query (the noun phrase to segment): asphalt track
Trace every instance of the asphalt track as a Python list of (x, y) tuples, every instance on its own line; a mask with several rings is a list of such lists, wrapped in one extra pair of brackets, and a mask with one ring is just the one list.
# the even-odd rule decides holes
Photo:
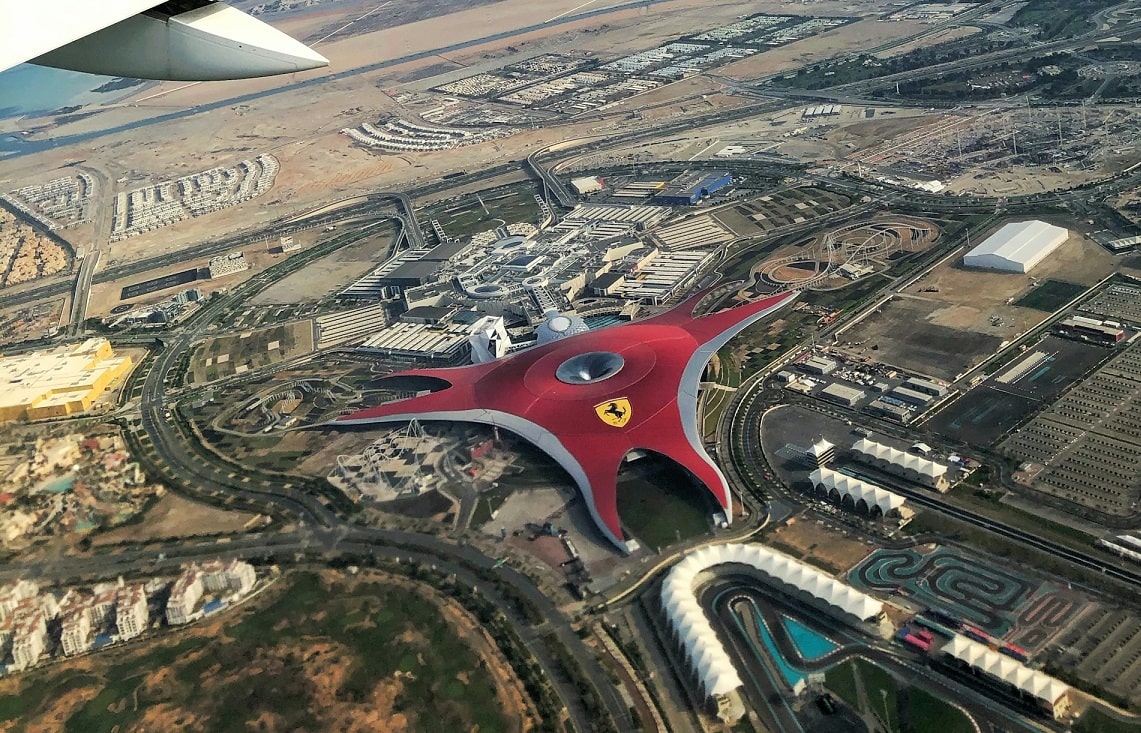
[(905, 591), (908, 596), (962, 618), (997, 636), (1001, 636), (1011, 628), (1015, 612), (1036, 588), (1029, 579), (1017, 576), (993, 565), (941, 548), (928, 554), (913, 549), (893, 550), (878, 550), (866, 559), (848, 575), (855, 585), (882, 592)]
[[(778, 653), (789, 666), (803, 672), (820, 672), (853, 659), (862, 658), (887, 670), (898, 680), (923, 688), (940, 699), (961, 701), (960, 707), (975, 720), (981, 731), (1041, 731), (1040, 727), (1026, 719), (1006, 700), (993, 699), (936, 671), (925, 655), (902, 647), (895, 643), (858, 635), (817, 610), (797, 604), (758, 584), (756, 578), (740, 575), (723, 575), (699, 593), (699, 597), (742, 677), (745, 695), (767, 729), (790, 733), (809, 733), (831, 730), (826, 719), (823, 727), (814, 723), (811, 716), (796, 716), (790, 704), (792, 693), (767, 648), (761, 651), (751, 633), (763, 622)], [(779, 619), (783, 615), (793, 617), (840, 645), (835, 649), (815, 659), (805, 659)]]

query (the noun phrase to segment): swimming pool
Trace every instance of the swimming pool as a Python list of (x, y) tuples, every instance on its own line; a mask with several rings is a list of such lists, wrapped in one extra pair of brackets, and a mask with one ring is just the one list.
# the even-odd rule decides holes
[(67, 475), (46, 481), (39, 486), (39, 492), (44, 493), (57, 494), (64, 493), (72, 489), (76, 481), (76, 477), (72, 474)]
[(791, 639), (801, 657), (809, 662), (821, 658), (841, 646), (818, 632), (791, 618), (783, 616), (781, 620), (785, 631)]
[(608, 315), (588, 316), (583, 319), (590, 330), (594, 331), (612, 326), (625, 322), (624, 320), (617, 315)]

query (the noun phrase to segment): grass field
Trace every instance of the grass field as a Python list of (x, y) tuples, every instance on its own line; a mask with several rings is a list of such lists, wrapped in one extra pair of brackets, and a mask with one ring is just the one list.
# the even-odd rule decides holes
[(452, 237), (462, 237), (511, 223), (522, 222), (538, 224), (541, 215), (538, 203), (534, 197), (537, 191), (532, 185), (519, 185), (466, 196), (459, 203), (452, 201), (430, 207), (417, 213), (420, 220), (426, 224), (434, 219), (439, 221), (446, 234)]
[[(18, 721), (14, 730), (63, 730), (76, 733), (139, 730), (196, 730), (216, 732), (331, 730), (358, 730), (361, 722), (372, 719), (380, 731), (388, 722), (405, 721), (408, 730), (442, 730), (517, 731), (522, 723), (503, 707), (485, 660), (468, 645), (425, 597), (403, 585), (364, 580), (354, 585), (327, 582), (313, 573), (302, 573), (281, 582), (290, 584), (270, 605), (224, 628), (217, 637), (174, 635), (138, 649), (92, 657), (76, 670), (65, 664), (8, 681), (0, 698), (0, 721)], [(66, 695), (73, 703), (55, 725), (47, 719)]]
[(1086, 290), (1086, 286), (1057, 280), (1045, 280), (1017, 300), (1014, 305), (1050, 313), (1056, 310)]
[(712, 498), (705, 489), (696, 487), (681, 469), (666, 462), (649, 458), (642, 461), (655, 465), (640, 466), (634, 463), (619, 480), (617, 495), (618, 513), (625, 528), (643, 544), (651, 548), (663, 548), (679, 541), (706, 534), (709, 530), (709, 516), (714, 510)]
[[(864, 704), (873, 716), (887, 724), (893, 733), (912, 731), (938, 731), (942, 733), (973, 733), (975, 729), (966, 715), (959, 709), (921, 689), (905, 685), (881, 668), (862, 659), (855, 659), (831, 668), (825, 673), (825, 684), (827, 688), (858, 711)], [(857, 690), (857, 678), (865, 691), (862, 702)]]
[[(861, 707), (861, 701), (857, 691), (857, 678), (862, 685), (867, 702), (872, 708), (871, 712), (883, 722), (887, 722), (892, 733), (899, 733), (900, 729), (899, 700), (897, 682), (891, 675), (884, 670), (862, 659), (855, 659), (827, 670), (825, 677), (825, 684), (827, 688), (858, 711)], [(885, 704), (890, 717), (889, 721), (883, 721)]]
[(249, 370), (254, 370), (282, 361), (312, 352), (314, 348), (313, 325), (311, 321), (299, 321), (255, 330), (245, 334), (225, 336), (208, 339), (193, 353), (190, 365), (191, 383), (199, 384), (224, 378)]
[[(730, 391), (715, 389), (707, 389), (703, 396), (703, 435), (707, 438), (714, 437), (721, 416), (731, 401), (734, 393)], [(729, 347), (723, 347), (718, 353), (718, 369), (715, 375), (710, 376), (710, 381), (733, 388), (739, 387), (742, 381), (741, 371)]]

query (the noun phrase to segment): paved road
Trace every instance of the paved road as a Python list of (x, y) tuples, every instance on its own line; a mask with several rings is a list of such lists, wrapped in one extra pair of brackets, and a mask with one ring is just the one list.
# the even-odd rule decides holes
[[(299, 551), (318, 555), (339, 550), (382, 557), (423, 556), (474, 585), (478, 580), (470, 569), (492, 571), (496, 561), (469, 545), (449, 542), (434, 536), (353, 525), (335, 513), (323, 500), (296, 487), (266, 480), (189, 448), (198, 443), (170, 410), (166, 397), (169, 382), (180, 359), (194, 341), (201, 337), (215, 312), (229, 302), (225, 297), (205, 305), (195, 324), (165, 344), (143, 380), (140, 404), (141, 427), (159, 459), (157, 469), (177, 485), (194, 487), (191, 493), (231, 496), (259, 505), (269, 512), (297, 517), (304, 529), (295, 534), (238, 541), (231, 547), (183, 545), (170, 547), (168, 560), (190, 556), (217, 556), (220, 549), (241, 555), (263, 553), (269, 548), (286, 555)], [(499, 578), (511, 586), (513, 592), (536, 607), (546, 621), (539, 629), (516, 622), (516, 629), (543, 666), (579, 731), (593, 730), (577, 694), (567, 682), (558, 683), (558, 667), (543, 643), (537, 643), (540, 634), (551, 632), (559, 644), (568, 650), (598, 693), (610, 715), (624, 731), (631, 725), (628, 709), (615, 694), (603, 669), (550, 599), (541, 593), (533, 581), (507, 565), (496, 569)], [(89, 560), (95, 568), (118, 572), (117, 568), (153, 562), (153, 552)], [(45, 565), (37, 568), (42, 578), (50, 572), (74, 572), (80, 565), (69, 562), (64, 566)], [(497, 598), (501, 608), (510, 608), (506, 598)], [(480, 582), (481, 593), (487, 584)]]

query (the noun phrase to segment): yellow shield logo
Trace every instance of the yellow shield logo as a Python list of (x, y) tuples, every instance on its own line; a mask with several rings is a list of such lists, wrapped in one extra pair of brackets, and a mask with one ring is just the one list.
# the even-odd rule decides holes
[(626, 425), (631, 418), (632, 412), (630, 402), (626, 397), (606, 401), (595, 406), (596, 413), (603, 422), (614, 427), (620, 428)]

